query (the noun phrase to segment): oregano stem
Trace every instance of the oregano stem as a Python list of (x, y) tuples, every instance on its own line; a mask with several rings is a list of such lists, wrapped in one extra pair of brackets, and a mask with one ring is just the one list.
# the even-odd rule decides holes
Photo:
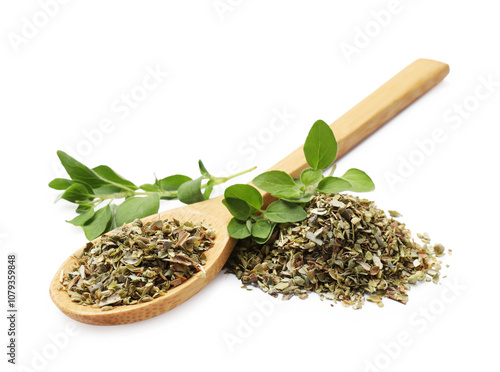
[[(177, 190), (173, 191), (136, 191), (126, 188), (130, 191), (116, 193), (106, 194), (92, 194), (91, 196), (97, 198), (92, 202), (94, 207), (100, 204), (106, 200), (123, 198), (137, 196), (143, 196), (158, 195), (160, 198), (165, 197), (174, 197), (178, 194)], [(255, 166), (248, 169), (226, 177), (214, 177), (210, 178), (214, 181), (214, 185), (216, 185), (224, 183), (231, 179), (249, 172), (257, 168)], [(207, 187), (206, 183), (205, 185), (201, 185), (201, 190)]]
[[(214, 182), (215, 185), (221, 184), (226, 182), (231, 179), (250, 172), (256, 169), (257, 167), (255, 166), (253, 167), (248, 169), (234, 174), (227, 177), (213, 177), (211, 178)], [(205, 185), (202, 185), (202, 189), (204, 186)]]

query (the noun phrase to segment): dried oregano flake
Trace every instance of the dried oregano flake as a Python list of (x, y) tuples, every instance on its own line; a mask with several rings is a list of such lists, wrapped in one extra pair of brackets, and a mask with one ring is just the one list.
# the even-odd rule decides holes
[[(429, 234), (419, 235), (425, 244), (420, 245), (415, 242), (405, 225), (388, 216), (371, 201), (344, 194), (327, 194), (317, 193), (306, 207), (307, 218), (301, 222), (281, 224), (275, 236), (262, 246), (248, 238), (239, 241), (226, 266), (228, 272), (235, 274), (246, 285), (253, 284), (274, 297), (282, 293), (284, 301), (295, 295), (305, 299), (310, 292), (317, 292), (321, 297), (359, 309), (367, 300), (383, 307), (382, 298), (386, 297), (406, 305), (410, 285), (423, 281), (438, 282), (442, 262), (437, 259), (443, 255), (444, 247), (440, 244), (431, 247)], [(401, 215), (391, 210), (392, 217)]]
[(198, 272), (204, 273), (203, 268), (206, 259), (204, 252), (213, 246), (215, 234), (211, 228), (201, 223), (195, 224), (188, 222), (184, 223), (174, 220), (159, 220), (143, 224), (140, 220), (104, 235), (95, 244), (89, 242), (73, 266), (61, 277), (62, 289), (67, 291), (72, 301), (82, 305), (88, 305), (99, 307), (104, 311), (123, 305), (131, 305), (150, 301), (164, 294), (168, 289), (179, 285)]

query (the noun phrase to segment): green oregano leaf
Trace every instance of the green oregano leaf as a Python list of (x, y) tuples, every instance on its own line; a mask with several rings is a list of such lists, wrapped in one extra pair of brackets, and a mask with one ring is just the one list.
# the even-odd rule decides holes
[(182, 202), (188, 204), (199, 202), (205, 200), (205, 199), (201, 191), (201, 184), (203, 176), (198, 178), (184, 183), (179, 186), (178, 193), (178, 199)]
[(107, 182), (99, 177), (99, 175), (94, 171), (62, 151), (58, 151), (57, 154), (63, 166), (72, 180), (76, 181), (80, 181), (89, 185), (94, 188), (95, 187), (104, 186)]
[(126, 193), (128, 197), (133, 195), (133, 190), (124, 190), (122, 187), (116, 186), (112, 184), (105, 184), (105, 185), (98, 187), (94, 188), (93, 191), (96, 196), (103, 195), (113, 194), (118, 193)]
[(245, 220), (249, 218), (252, 214), (251, 207), (243, 200), (236, 198), (226, 198), (222, 200), (222, 202), (234, 217), (240, 220)]
[(76, 226), (82, 226), (89, 220), (93, 217), (95, 213), (94, 208), (90, 207), (85, 213), (83, 213), (69, 221), (66, 221)]
[(322, 170), (327, 168), (332, 164), (336, 157), (337, 151), (337, 143), (332, 130), (324, 121), (318, 120), (313, 125), (306, 139), (303, 149), (307, 162), (312, 169), (317, 170)]
[(254, 238), (261, 239), (268, 239), (272, 232), (272, 225), (269, 221), (264, 219), (260, 219), (253, 223), (251, 233)]
[(141, 189), (148, 192), (154, 192), (158, 193), (167, 192), (171, 193), (171, 195), (162, 195), (161, 198), (167, 200), (177, 199), (177, 195), (176, 193), (178, 189), (182, 184), (192, 180), (190, 177), (182, 175), (177, 174), (160, 179), (156, 179), (154, 184), (144, 184), (140, 186), (140, 190)]
[(306, 169), (302, 171), (300, 181), (301, 179), (302, 184), (306, 186), (310, 186), (315, 184), (319, 182), (322, 178), (322, 170)]
[(272, 195), (278, 198), (287, 199), (291, 199), (300, 197), (301, 193), (301, 192), (298, 188), (290, 189), (292, 188), (288, 189), (284, 189), (278, 192), (273, 193)]
[(200, 171), (200, 172), (202, 175), (203, 176), (210, 176), (209, 172), (208, 171), (201, 160), (200, 159), (198, 163)]
[(279, 200), (270, 204), (267, 208), (264, 213), (264, 217), (268, 219), (273, 222), (279, 223), (292, 222), (297, 222), (305, 219), (307, 215), (304, 209), (300, 205), (292, 203), (283, 200)]
[(214, 180), (210, 179), (206, 184), (205, 186), (205, 190), (203, 192), (204, 199), (207, 200), (209, 199), (212, 192), (215, 184)]
[(326, 177), (317, 185), (317, 190), (324, 193), (329, 193), (334, 194), (339, 193), (344, 191), (348, 191), (352, 190), (352, 186), (350, 182), (342, 178), (330, 176), (331, 177)]
[(107, 207), (102, 208), (95, 212), (94, 216), (83, 225), (83, 229), (86, 237), (88, 240), (92, 240), (104, 233), (108, 225), (112, 218), (112, 214), (111, 209), (109, 205), (105, 206)]
[(75, 181), (61, 178), (56, 178), (49, 183), (49, 187), (50, 187), (57, 190), (65, 190), (75, 183), (77, 183)]
[(348, 181), (352, 186), (352, 191), (357, 192), (367, 192), (375, 190), (375, 185), (369, 176), (364, 172), (356, 168), (352, 168), (347, 171), (342, 177), (344, 179)]
[(245, 221), (241, 221), (235, 218), (232, 218), (228, 224), (227, 229), (230, 236), (236, 239), (243, 239), (250, 236), (250, 232)]
[(259, 229), (258, 233), (254, 235), (254, 230), (252, 230), (252, 236), (256, 243), (259, 244), (264, 244), (270, 239), (273, 234), (276, 223), (267, 221), (268, 220), (258, 220), (253, 226), (257, 224), (260, 226), (256, 227)]
[(121, 227), (123, 224), (131, 222), (138, 218), (141, 218), (149, 216), (153, 214), (158, 213), (159, 207), (159, 197), (156, 193), (145, 197), (131, 197), (127, 199), (121, 204), (117, 208), (115, 217), (116, 225)]
[(180, 186), (185, 183), (192, 180), (190, 177), (184, 175), (176, 174), (178, 175), (174, 175), (167, 177), (166, 177), (158, 181), (160, 186), (162, 190), (167, 191), (177, 191)]
[(92, 208), (93, 208), (93, 204), (91, 202), (88, 202), (84, 203), (80, 203), (76, 209), (75, 212), (79, 214), (80, 214), (84, 213), (88, 211)]
[(140, 189), (141, 189), (147, 192), (156, 192), (158, 193), (163, 191), (158, 182), (158, 180), (153, 184), (144, 184), (140, 185)]
[(315, 193), (309, 192), (303, 194), (298, 197), (294, 198), (280, 198), (283, 200), (290, 201), (288, 202), (303, 204), (301, 203), (306, 203), (310, 201), (311, 197), (315, 195)]
[(272, 235), (273, 231), (271, 229), (270, 235), (268, 237), (262, 238), (254, 237), (252, 236), (253, 239), (256, 243), (261, 245), (266, 244), (267, 241), (269, 240), (271, 235)]
[(92, 169), (93, 171), (103, 178), (112, 182), (116, 184), (121, 185), (129, 189), (133, 190), (137, 190), (138, 188), (136, 185), (119, 175), (113, 170), (109, 167), (104, 165), (100, 165)]
[(61, 195), (61, 198), (74, 203), (79, 203), (91, 200), (92, 196), (93, 195), (90, 195), (87, 188), (83, 185), (79, 183), (73, 183), (72, 185), (68, 187), (66, 191)]
[(247, 228), (251, 235), (253, 222), (251, 218), (249, 219), (247, 219), (246, 224)]
[(290, 175), (285, 172), (277, 170), (273, 170), (271, 171), (265, 172), (253, 179), (253, 184), (262, 190), (272, 194), (277, 194), (284, 190), (288, 190), (297, 187), (293, 179)]
[(256, 210), (258, 210), (261, 208), (263, 201), (262, 196), (258, 190), (254, 187), (250, 185), (242, 184), (236, 184), (231, 186), (230, 186), (225, 190), (224, 194), (225, 198), (236, 198), (244, 200), (245, 202)]

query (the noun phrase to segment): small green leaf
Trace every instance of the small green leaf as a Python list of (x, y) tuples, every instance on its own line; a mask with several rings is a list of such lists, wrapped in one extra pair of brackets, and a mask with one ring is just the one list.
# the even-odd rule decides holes
[(253, 224), (252, 219), (248, 219), (246, 222), (246, 224), (247, 228), (250, 233), (252, 232), (252, 226)]
[(267, 220), (263, 219), (260, 219), (253, 223), (251, 232), (252, 236), (253, 237), (259, 239), (268, 239), (272, 232), (272, 227), (271, 223)]
[(240, 220), (245, 220), (249, 218), (252, 214), (251, 207), (243, 200), (236, 198), (226, 198), (222, 200), (222, 202), (234, 217)]
[(304, 185), (300, 178), (294, 178), (294, 183), (295, 181), (296, 185), (300, 186), (304, 186)]
[(161, 188), (165, 191), (177, 191), (180, 186), (185, 183), (192, 180), (190, 177), (184, 175), (176, 174), (178, 175), (173, 175), (159, 180), (159, 184)]
[(79, 183), (73, 183), (61, 196), (61, 198), (74, 203), (78, 203), (87, 201), (92, 200), (93, 196), (89, 194), (88, 189), (83, 185)]
[(200, 172), (202, 175), (203, 176), (208, 176), (210, 175), (208, 171), (201, 160), (200, 159), (198, 163), (200, 171)]
[(337, 143), (332, 130), (324, 121), (318, 120), (313, 125), (306, 139), (303, 149), (307, 162), (312, 169), (321, 170), (328, 168), (335, 160), (337, 152)]
[(107, 232), (113, 229), (117, 228), (116, 221), (116, 212), (119, 206), (115, 204), (111, 203), (107, 204), (110, 208), (111, 214), (112, 216), (106, 228), (105, 232)]
[(63, 166), (73, 181), (80, 181), (89, 185), (93, 188), (102, 186), (108, 183), (104, 180), (94, 171), (62, 151), (58, 151), (57, 154)]
[(123, 189), (136, 190), (139, 188), (129, 181), (120, 176), (109, 167), (107, 166), (99, 166), (91, 169), (86, 166), (62, 151), (58, 151), (57, 154), (63, 166), (73, 181), (75, 181), (86, 184), (95, 189), (107, 185), (112, 185), (116, 188)]
[(167, 177), (160, 180), (156, 179), (154, 184), (144, 184), (140, 186), (140, 190), (141, 189), (148, 192), (155, 192), (160, 193), (165, 192), (171, 192), (175, 195), (165, 196), (167, 195), (161, 196), (161, 199), (170, 200), (177, 199), (177, 194), (174, 194), (182, 184), (192, 180), (190, 177), (182, 175), (173, 175)]
[(90, 207), (92, 208), (88, 209), (85, 213), (81, 214), (73, 219), (69, 221), (65, 221), (72, 224), (76, 226), (82, 226), (89, 220), (93, 217), (95, 213), (94, 208)]
[(254, 185), (261, 189), (274, 195), (275, 194), (279, 193), (283, 190), (293, 189), (293, 188), (297, 187), (292, 177), (287, 173), (282, 171), (274, 170), (263, 173), (258, 176), (252, 181)]
[(92, 240), (96, 238), (105, 232), (112, 217), (111, 209), (110, 209), (109, 205), (105, 207), (98, 210), (91, 219), (86, 222), (83, 226), (83, 228), (85, 235), (88, 240)]
[[(257, 244), (262, 244), (260, 245), (267, 243), (273, 234), (276, 223), (270, 223), (270, 228), (268, 232), (267, 236), (263, 237), (264, 238), (257, 237), (252, 235), (253, 239)], [(261, 221), (263, 220), (258, 220)], [(265, 219), (264, 221), (266, 221)]]
[(242, 184), (237, 184), (230, 186), (225, 190), (224, 194), (225, 198), (237, 198), (243, 200), (256, 210), (258, 210), (261, 208), (263, 201), (262, 196), (258, 190), (254, 187), (250, 185)]
[(270, 238), (273, 232), (271, 229), (270, 235), (267, 237), (262, 239), (262, 238), (253, 237), (253, 239), (257, 244), (262, 245), (266, 244)]
[(236, 218), (232, 218), (228, 224), (227, 229), (228, 232), (230, 236), (236, 239), (243, 239), (250, 236), (250, 231), (248, 230), (246, 222), (244, 221), (237, 220)]
[(352, 168), (347, 171), (342, 177), (344, 179), (348, 181), (353, 186), (351, 191), (358, 192), (367, 192), (375, 190), (375, 185), (369, 176), (364, 172), (358, 169)]
[(296, 198), (282, 198), (280, 199), (285, 200), (293, 203), (297, 203), (302, 204), (300, 203), (305, 203), (309, 202), (312, 196), (314, 196), (314, 193), (309, 193), (311, 192), (304, 194)]
[(135, 184), (125, 179), (109, 167), (104, 165), (101, 165), (91, 169), (96, 173), (103, 178), (112, 182), (119, 185), (123, 186), (128, 189), (135, 190), (139, 189)]
[(276, 223), (295, 222), (301, 221), (307, 217), (307, 213), (305, 211), (300, 205), (291, 203), (283, 200), (279, 200), (274, 202), (268, 206), (264, 213), (264, 217)]
[(131, 196), (133, 193), (133, 191), (126, 191), (121, 187), (116, 186), (111, 184), (105, 184), (105, 185), (98, 187), (94, 188), (93, 190), (95, 195), (108, 195), (118, 193), (129, 192)]
[(147, 192), (161, 192), (163, 191), (159, 184), (159, 182), (157, 179), (154, 184), (141, 184), (139, 188)]
[(92, 208), (93, 206), (93, 204), (91, 203), (80, 203), (76, 209), (76, 213), (81, 214), (86, 212)]
[(205, 200), (207, 200), (209, 199), (214, 187), (215, 183), (211, 178), (206, 184), (203, 194)]
[(146, 197), (131, 197), (127, 199), (121, 204), (117, 207), (115, 218), (117, 226), (122, 226), (123, 224), (131, 222), (138, 218), (143, 218), (154, 214), (158, 212), (159, 208), (159, 199), (158, 195), (154, 194)]
[(298, 189), (284, 189), (280, 191), (273, 193), (273, 197), (274, 196), (281, 199), (290, 198), (296, 198), (300, 197), (301, 193), (302, 192)]
[(86, 187), (87, 191), (91, 194), (93, 193), (93, 189), (88, 184), (78, 181), (71, 180), (67, 179), (58, 178), (53, 180), (49, 183), (49, 187), (50, 187), (57, 190), (65, 190), (69, 188), (72, 185), (76, 183), (80, 184)]
[(335, 194), (340, 192), (352, 190), (352, 186), (349, 181), (342, 178), (330, 176), (324, 178), (317, 186), (318, 191), (324, 193), (328, 193)]
[(178, 192), (178, 199), (182, 202), (188, 204), (199, 202), (205, 200), (205, 199), (201, 191), (201, 183), (203, 176), (198, 178), (184, 183), (179, 187)]
[(301, 174), (301, 178), (300, 178), (303, 185), (308, 186), (313, 185), (319, 182), (322, 178), (322, 171), (320, 170), (308, 169), (304, 169)]
[(65, 190), (75, 183), (75, 181), (61, 178), (56, 178), (49, 183), (49, 187), (50, 187), (57, 190)]

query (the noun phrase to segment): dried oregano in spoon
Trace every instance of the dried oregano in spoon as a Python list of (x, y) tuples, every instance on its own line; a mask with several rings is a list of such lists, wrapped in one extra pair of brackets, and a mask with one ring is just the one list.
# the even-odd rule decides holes
[(144, 223), (139, 220), (102, 236), (96, 243), (89, 242), (68, 273), (61, 272), (62, 289), (68, 292), (73, 302), (83, 305), (93, 305), (107, 311), (119, 305), (131, 305), (150, 301), (164, 294), (169, 288), (178, 286), (200, 271), (202, 275), (205, 262), (204, 252), (213, 246), (215, 234), (212, 229), (202, 224), (182, 223), (174, 219)]
[[(295, 295), (305, 299), (309, 292), (315, 292), (328, 299), (359, 309), (366, 300), (382, 305), (382, 297), (387, 297), (402, 303), (407, 303), (409, 286), (419, 281), (438, 282), (441, 263), (438, 258), (444, 254), (444, 248), (440, 243), (431, 247), (428, 235), (422, 236), (423, 246), (415, 243), (405, 225), (387, 216), (385, 212), (377, 208), (373, 202), (348, 195), (318, 193), (311, 200), (305, 209), (307, 216), (302, 222), (280, 224), (274, 237), (262, 246), (249, 238), (239, 241), (226, 266), (228, 271), (235, 274), (245, 284), (254, 284), (275, 298), (281, 293), (286, 300)], [(397, 212), (390, 211), (392, 216), (400, 216)]]

